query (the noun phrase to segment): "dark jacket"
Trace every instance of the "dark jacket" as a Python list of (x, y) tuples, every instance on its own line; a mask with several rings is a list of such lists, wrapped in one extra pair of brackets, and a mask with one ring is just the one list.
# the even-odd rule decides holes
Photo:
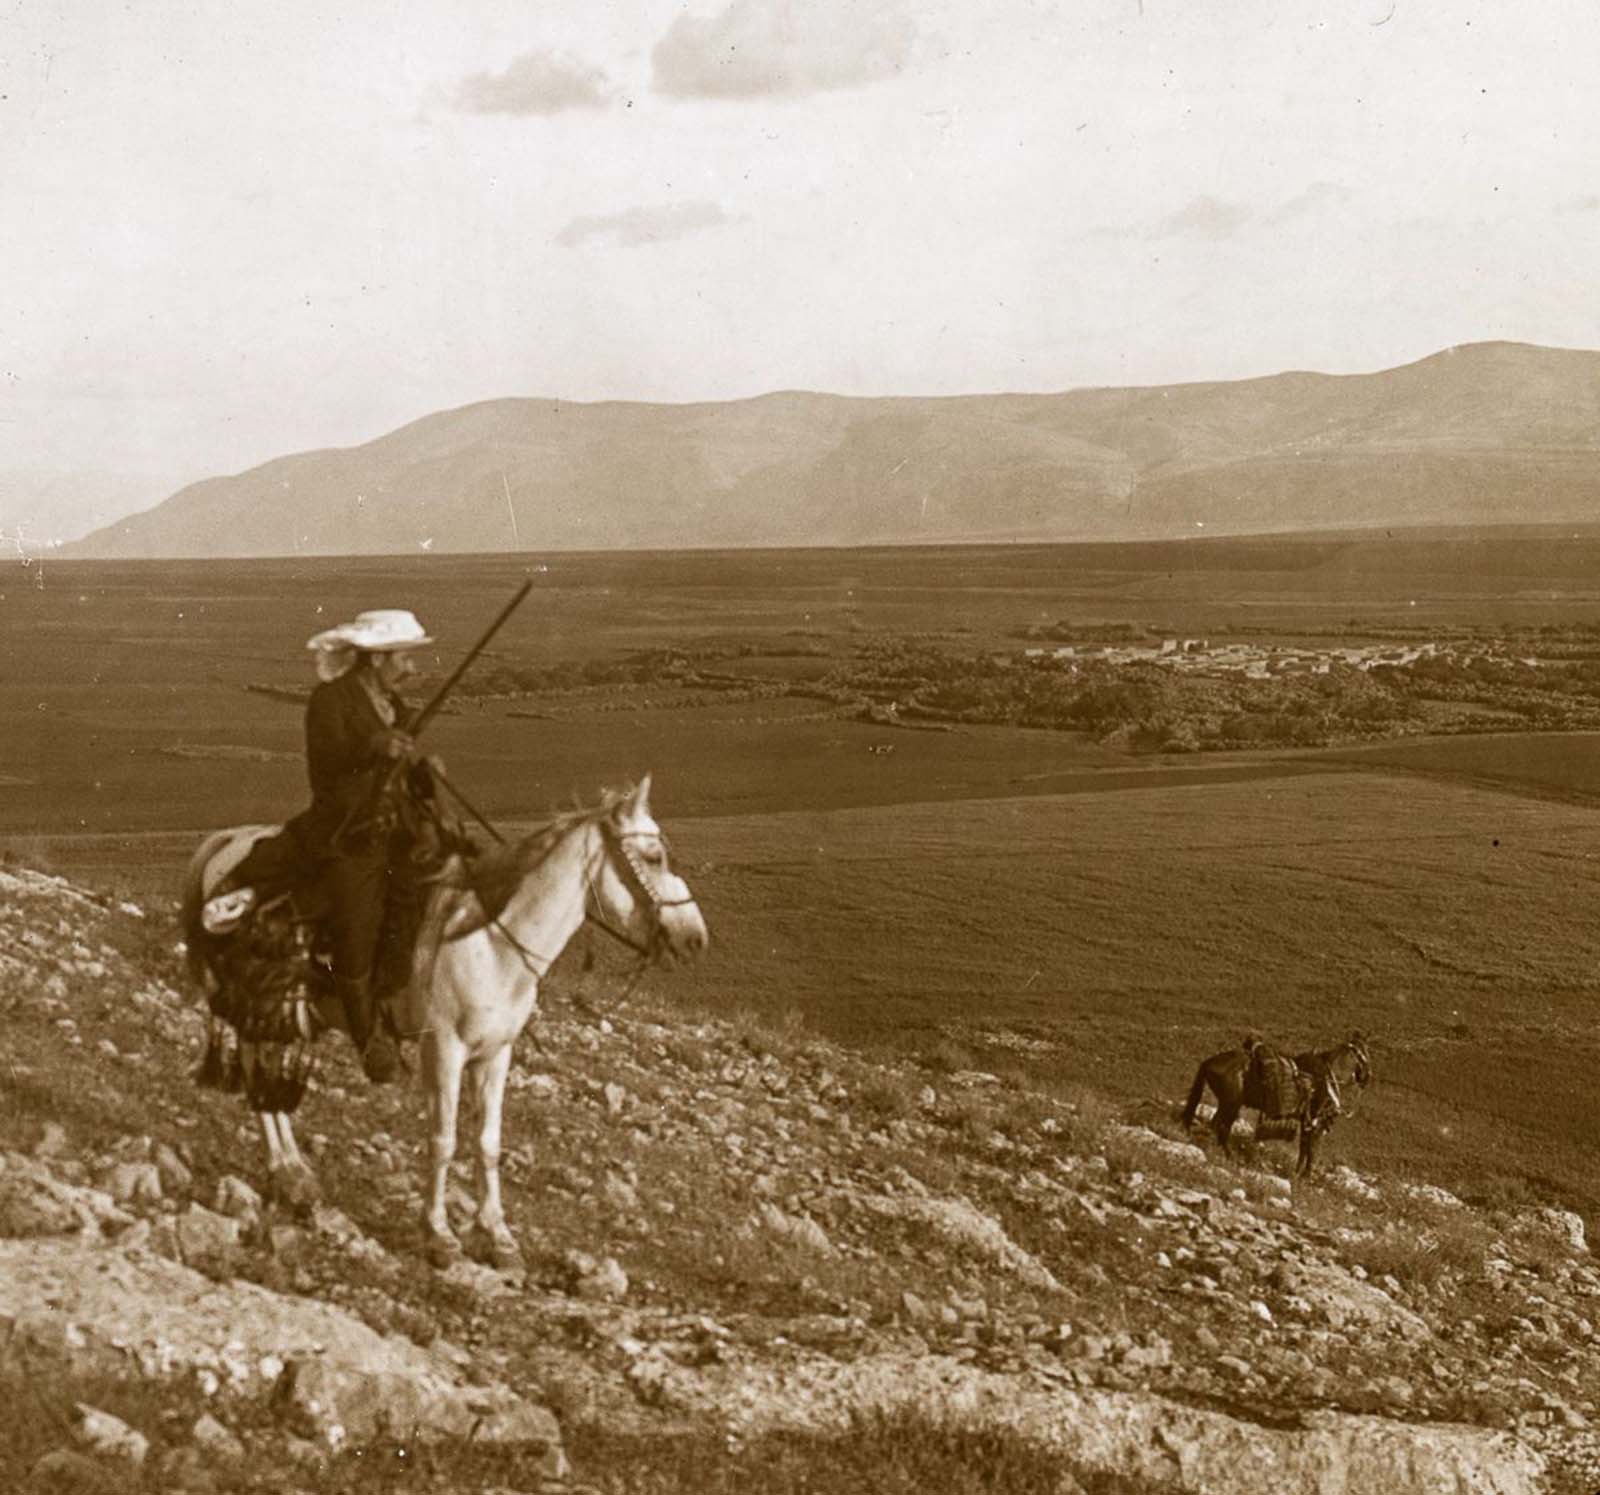
[[(393, 762), (380, 748), (389, 726), (383, 721), (354, 668), (332, 681), (321, 683), (312, 691), (305, 717), (307, 767), (312, 796), (311, 806), (288, 823), (303, 857), (309, 861), (375, 848), (380, 842), (371, 825), (376, 796)], [(397, 695), (387, 693), (395, 712), (394, 727), (404, 729), (410, 718), (409, 710)]]

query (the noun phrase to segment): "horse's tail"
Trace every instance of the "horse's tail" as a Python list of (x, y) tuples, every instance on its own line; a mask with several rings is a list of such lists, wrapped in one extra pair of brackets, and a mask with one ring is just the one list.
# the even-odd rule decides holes
[(1190, 1089), (1182, 1119), (1182, 1124), (1186, 1129), (1192, 1126), (1197, 1111), (1209, 1082), (1209, 1061), (1202, 1061), (1197, 1070), (1194, 1081)]
[(200, 1062), (191, 1076), (200, 1088), (218, 1089), (230, 1093), (237, 1093), (244, 1088), (242, 1061), (237, 1036), (233, 1029), (219, 1018), (211, 1017), (207, 1024), (207, 1043)]

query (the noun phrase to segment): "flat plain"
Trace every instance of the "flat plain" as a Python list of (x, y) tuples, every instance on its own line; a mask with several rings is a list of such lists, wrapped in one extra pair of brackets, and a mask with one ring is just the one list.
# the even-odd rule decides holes
[[(914, 731), (854, 717), (804, 686), (872, 639), (909, 639), (964, 653), (1017, 647), (1021, 629), (1058, 620), (1258, 637), (1595, 622), (1600, 612), (1585, 542), (1549, 537), (1164, 545), (180, 563), (49, 563), (0, 577), (6, 653), (0, 696), (0, 838), (11, 857), (162, 906), (197, 835), (217, 824), (282, 818), (304, 801), (297, 695), (311, 684), (305, 637), (365, 606), (413, 606), (440, 640), (417, 695), (444, 675), (526, 574), (535, 588), (428, 736), (474, 804), (506, 832), (651, 770), (657, 807), (713, 927), (714, 956), (669, 988), (703, 1010), (792, 1014), (827, 1034), (1057, 1088), (1091, 1087), (1146, 1115), (1179, 1104), (1198, 1061), (1253, 1027), (1291, 1047), (1335, 1042), (1354, 1026), (1375, 1034), (1379, 1083), (1329, 1141), (1329, 1159), (1439, 1182), (1476, 1198), (1551, 1198), (1600, 1221), (1597, 989), (1600, 743), (1593, 734), (1507, 734), (1267, 752), (1136, 756), (1077, 734), (985, 725)], [(488, 689), (493, 680), (673, 649), (701, 651), (761, 689), (708, 691), (663, 675), (545, 689)]]

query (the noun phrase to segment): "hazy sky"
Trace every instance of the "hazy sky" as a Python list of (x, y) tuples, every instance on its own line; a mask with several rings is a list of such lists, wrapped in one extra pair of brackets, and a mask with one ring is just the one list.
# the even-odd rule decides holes
[(1249, 376), (1293, 367), (1365, 372), (1487, 337), (1600, 347), (1600, 7), (1591, 0), (1338, 0), (515, 0), (248, 0), (237, 6), (167, 0), (0, 0), (0, 468), (196, 476), (315, 446), (356, 444), (435, 409), (506, 395), (693, 401), (797, 387), (855, 394), (954, 393)]

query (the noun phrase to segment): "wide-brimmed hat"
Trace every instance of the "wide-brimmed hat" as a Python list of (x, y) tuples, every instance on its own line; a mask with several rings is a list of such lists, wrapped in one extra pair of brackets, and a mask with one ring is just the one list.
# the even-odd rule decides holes
[(324, 680), (336, 678), (347, 670), (358, 652), (392, 652), (425, 646), (434, 642), (433, 637), (427, 634), (413, 613), (400, 609), (376, 609), (362, 612), (352, 621), (321, 632), (308, 640), (307, 647), (316, 652), (318, 673)]

